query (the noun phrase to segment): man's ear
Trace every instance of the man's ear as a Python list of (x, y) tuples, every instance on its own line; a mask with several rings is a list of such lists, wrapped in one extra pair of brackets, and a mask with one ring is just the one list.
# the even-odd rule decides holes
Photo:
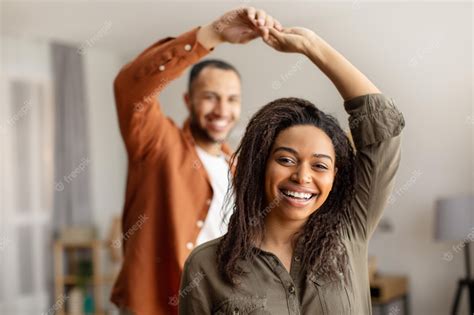
[(185, 103), (187, 108), (188, 108), (189, 112), (191, 112), (191, 102), (189, 92), (185, 92), (183, 95), (183, 99)]

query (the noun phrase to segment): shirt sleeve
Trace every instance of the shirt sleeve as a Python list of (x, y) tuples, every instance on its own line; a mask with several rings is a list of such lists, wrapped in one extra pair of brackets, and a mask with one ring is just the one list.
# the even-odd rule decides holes
[(197, 41), (197, 33), (200, 26), (177, 37), (168, 37), (158, 41), (139, 54), (135, 59), (124, 66), (120, 71), (114, 81), (114, 91), (120, 128), (129, 156), (132, 160), (143, 156), (150, 151), (158, 148), (161, 141), (166, 138), (167, 133), (177, 128), (172, 121), (163, 114), (157, 97), (168, 84), (182, 74), (184, 70), (210, 52)]
[(181, 279), (179, 294), (179, 315), (191, 315), (212, 314), (212, 308), (208, 290), (206, 290), (207, 286), (206, 276), (203, 270), (196, 270), (198, 269), (192, 262), (192, 253), (185, 264)]
[(355, 167), (356, 171), (356, 194), (351, 206), (354, 212), (354, 220), (351, 227), (364, 239), (370, 239), (381, 217), (394, 186), (395, 176), (399, 166), (401, 154), (400, 134), (405, 125), (404, 117), (396, 107), (393, 100), (388, 98), (382, 94), (366, 94), (344, 102), (344, 107), (349, 116), (349, 124), (356, 151)]

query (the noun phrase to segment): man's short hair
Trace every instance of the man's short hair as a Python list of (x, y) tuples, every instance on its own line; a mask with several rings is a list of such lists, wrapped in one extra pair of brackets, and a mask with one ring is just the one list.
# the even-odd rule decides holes
[(191, 92), (191, 88), (192, 84), (196, 79), (204, 68), (215, 68), (225, 70), (229, 70), (234, 72), (238, 75), (239, 79), (241, 78), (240, 74), (236, 68), (232, 65), (222, 60), (216, 59), (207, 59), (196, 64), (192, 67), (190, 73), (188, 83), (188, 92)]

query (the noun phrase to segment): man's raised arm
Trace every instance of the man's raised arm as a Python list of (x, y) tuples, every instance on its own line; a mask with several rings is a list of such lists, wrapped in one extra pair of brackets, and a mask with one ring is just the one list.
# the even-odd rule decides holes
[[(224, 42), (233, 43), (245, 43), (259, 36), (257, 10), (249, 6), (237, 9), (231, 10), (216, 20), (204, 26), (193, 29), (177, 37), (167, 37), (157, 42), (139, 54), (136, 58), (121, 69), (114, 82), (114, 91), (121, 132), (125, 142), (130, 160), (139, 159), (160, 146), (159, 145), (166, 134), (176, 128), (161, 110), (157, 97), (160, 93), (170, 82), (178, 77), (191, 65), (197, 62), (211, 51), (219, 44)], [(267, 17), (263, 16), (265, 25), (280, 25)]]

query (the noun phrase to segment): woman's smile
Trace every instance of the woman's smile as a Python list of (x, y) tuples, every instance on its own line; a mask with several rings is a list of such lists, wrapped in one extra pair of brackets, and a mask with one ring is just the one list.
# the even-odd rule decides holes
[(301, 207), (305, 207), (311, 203), (312, 202), (314, 202), (318, 195), (314, 194), (299, 193), (295, 192), (286, 190), (280, 190), (281, 198), (284, 200), (291, 206), (300, 208)]

